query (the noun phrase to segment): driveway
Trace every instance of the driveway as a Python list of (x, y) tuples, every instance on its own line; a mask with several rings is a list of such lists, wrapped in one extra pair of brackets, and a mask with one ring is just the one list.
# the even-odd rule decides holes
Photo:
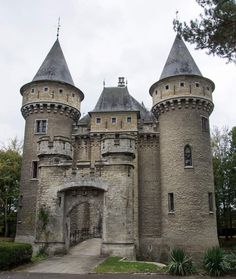
[(103, 261), (104, 261), (105, 257), (100, 255), (101, 243), (101, 239), (97, 238), (89, 239), (70, 249), (69, 254), (62, 256), (55, 256), (47, 259), (24, 270), (22, 272), (37, 273), (56, 273), (77, 274), (85, 274), (91, 272), (93, 269), (95, 267)]

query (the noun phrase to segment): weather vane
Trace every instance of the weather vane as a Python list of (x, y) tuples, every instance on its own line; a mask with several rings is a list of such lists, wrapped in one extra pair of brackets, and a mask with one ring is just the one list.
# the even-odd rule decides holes
[(58, 19), (57, 33), (57, 39), (59, 37), (60, 27), (61, 27), (60, 22), (60, 16)]

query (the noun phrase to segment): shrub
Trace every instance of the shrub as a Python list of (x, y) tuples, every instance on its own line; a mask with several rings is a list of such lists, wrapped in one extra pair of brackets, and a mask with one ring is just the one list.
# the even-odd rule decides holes
[(231, 254), (227, 254), (225, 257), (225, 259), (228, 265), (227, 268), (231, 271), (236, 271), (236, 253), (229, 253)]
[(223, 250), (219, 247), (212, 247), (207, 250), (204, 255), (203, 262), (204, 267), (210, 276), (221, 276), (225, 274), (229, 268), (229, 265), (226, 259), (226, 257)]
[(31, 260), (32, 254), (32, 248), (30, 244), (20, 243), (1, 242), (0, 245), (0, 270), (6, 270), (13, 267), (20, 265)]
[(183, 276), (192, 274), (193, 272), (193, 268), (192, 259), (186, 255), (184, 251), (183, 250), (178, 248), (174, 248), (171, 252), (171, 260), (169, 263), (167, 267), (167, 270), (170, 274), (175, 275)]

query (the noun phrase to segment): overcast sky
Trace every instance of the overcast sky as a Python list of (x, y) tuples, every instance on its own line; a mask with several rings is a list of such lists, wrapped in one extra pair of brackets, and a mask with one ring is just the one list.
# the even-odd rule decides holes
[[(59, 15), (61, 19), (60, 42), (75, 85), (84, 92), (85, 98), (82, 104), (82, 115), (93, 109), (102, 90), (102, 85), (104, 78), (107, 86), (116, 86), (118, 76), (125, 76), (128, 80), (128, 86), (130, 94), (151, 109), (152, 104), (149, 89), (152, 84), (158, 80), (174, 40), (175, 34), (171, 25), (177, 9), (179, 13), (179, 19), (188, 21), (198, 16), (201, 11), (195, 0), (167, 0), (163, 1), (149, 0), (42, 0), (35, 1), (29, 0), (12, 1), (0, 0), (0, 62), (1, 84), (0, 119), (0, 142), (5, 142), (10, 138), (17, 137), (23, 140), (24, 132), (24, 120), (20, 113), (21, 97), (19, 90), (22, 85), (31, 81), (56, 39), (57, 22)], [(195, 50), (193, 45), (186, 44), (203, 75), (215, 82), (216, 87), (213, 97), (215, 108), (211, 116), (211, 126), (226, 126), (230, 128), (236, 125), (236, 77), (236, 64), (226, 64), (226, 61), (217, 57), (208, 56), (205, 51)]]

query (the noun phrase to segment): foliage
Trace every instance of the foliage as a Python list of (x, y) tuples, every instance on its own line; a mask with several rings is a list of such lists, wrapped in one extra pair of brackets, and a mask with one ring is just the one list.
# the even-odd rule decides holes
[(186, 255), (184, 251), (183, 250), (178, 248), (174, 248), (171, 252), (171, 260), (168, 265), (167, 270), (170, 274), (175, 275), (182, 276), (189, 275), (193, 273), (193, 268), (192, 259)]
[(218, 229), (224, 229), (227, 238), (229, 231), (236, 227), (236, 161), (236, 127), (233, 127), (231, 131), (226, 128), (220, 130), (217, 128), (213, 129), (212, 138), (213, 162), (214, 178), (216, 197), (217, 221)]
[(204, 14), (199, 15), (200, 19), (191, 20), (189, 24), (185, 22), (180, 22), (177, 18), (173, 22), (174, 28), (187, 42), (196, 44), (196, 49), (208, 49), (209, 54), (217, 55), (221, 57), (225, 58), (230, 62), (232, 61), (236, 63), (236, 4), (235, 0), (195, 0), (204, 10)]
[(8, 269), (19, 265), (30, 261), (32, 256), (32, 248), (30, 244), (21, 243), (1, 242), (0, 245), (0, 270), (6, 270)]
[(38, 224), (40, 231), (45, 232), (46, 228), (49, 223), (49, 213), (47, 209), (43, 206), (39, 208), (38, 217)]
[(0, 224), (4, 225), (5, 236), (9, 236), (9, 232), (8, 229), (10, 224), (16, 224), (16, 216), (17, 206), (19, 191), (19, 186), (20, 176), (22, 157), (19, 149), (18, 149), (16, 140), (12, 140), (11, 144), (7, 148), (3, 147), (0, 151)]
[(225, 274), (228, 271), (229, 267), (226, 257), (223, 250), (219, 247), (214, 247), (210, 248), (205, 252), (203, 260), (203, 265), (205, 269), (210, 276), (221, 276)]
[(46, 259), (48, 258), (48, 254), (44, 252), (46, 251), (42, 250), (44, 251), (40, 250), (36, 255), (32, 256), (31, 261), (32, 263), (36, 263)]
[(236, 253), (229, 253), (231, 254), (227, 254), (225, 258), (225, 259), (228, 264), (228, 268), (230, 271), (234, 271), (235, 273), (236, 269)]
[(158, 265), (150, 263), (140, 262), (135, 261), (133, 262), (125, 261), (123, 260), (119, 257), (108, 257), (104, 262), (97, 266), (94, 270), (94, 272), (100, 273), (113, 272), (123, 272), (127, 273), (140, 272), (157, 272), (161, 270), (161, 269)]

